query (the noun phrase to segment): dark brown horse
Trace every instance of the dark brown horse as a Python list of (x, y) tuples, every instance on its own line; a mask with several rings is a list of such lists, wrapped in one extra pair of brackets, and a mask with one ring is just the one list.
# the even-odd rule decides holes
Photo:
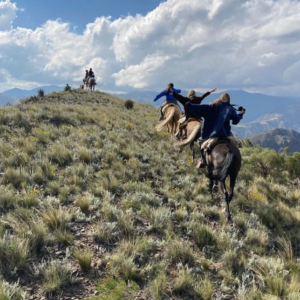
[[(216, 182), (223, 193), (226, 204), (226, 208), (228, 221), (232, 220), (231, 219), (231, 215), (229, 207), (229, 204), (233, 197), (234, 193), (234, 189), (236, 181), (237, 176), (241, 167), (241, 155), (239, 149), (226, 140), (220, 140), (212, 149), (211, 151), (207, 151), (205, 155), (206, 165), (205, 175), (209, 178), (210, 182), (209, 185), (209, 189), (212, 196), (213, 194), (213, 189), (217, 187)], [(226, 187), (225, 181), (228, 176), (230, 177), (230, 190), (228, 194)]]

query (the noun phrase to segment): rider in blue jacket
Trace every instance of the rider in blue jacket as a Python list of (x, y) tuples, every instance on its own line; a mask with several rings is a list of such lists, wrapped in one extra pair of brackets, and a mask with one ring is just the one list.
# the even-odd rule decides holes
[[(232, 136), (230, 121), (231, 120), (234, 125), (238, 124), (243, 117), (244, 112), (245, 114), (245, 108), (238, 114), (235, 109), (231, 106), (230, 101), (230, 97), (227, 93), (223, 93), (219, 99), (212, 102), (208, 105), (201, 105), (189, 103), (186, 104), (185, 107), (186, 112), (192, 115), (197, 118), (202, 118), (204, 119), (202, 123), (201, 134), (199, 141), (200, 149), (202, 143), (209, 138), (218, 137), (223, 137)], [(204, 154), (201, 150), (202, 159), (200, 160), (199, 167), (203, 167), (205, 166), (203, 158), (204, 158)]]
[[(179, 94), (182, 91), (179, 89), (175, 89), (173, 83), (169, 83), (167, 86), (167, 88), (156, 96), (153, 101), (155, 102), (156, 101), (160, 98), (164, 96), (166, 96), (166, 98), (164, 102), (161, 106), (160, 109), (161, 115), (160, 119), (161, 121), (164, 117), (163, 112), (163, 107), (168, 104), (173, 103), (178, 105), (177, 101), (174, 97), (172, 93), (173, 93), (172, 91), (174, 91)], [(172, 90), (171, 92), (170, 87)]]
[(88, 71), (87, 82), (90, 78), (94, 78), (95, 76), (93, 71), (91, 67), (90, 70)]
[(215, 125), (212, 132), (209, 137), (209, 138), (218, 137), (223, 137), (234, 136), (232, 135), (230, 122), (231, 120), (233, 125), (237, 125), (243, 117), (246, 111), (243, 107), (240, 113), (239, 113), (231, 106), (230, 102), (230, 98), (229, 94), (225, 93), (223, 93), (219, 99), (210, 104), (218, 107), (218, 113)]

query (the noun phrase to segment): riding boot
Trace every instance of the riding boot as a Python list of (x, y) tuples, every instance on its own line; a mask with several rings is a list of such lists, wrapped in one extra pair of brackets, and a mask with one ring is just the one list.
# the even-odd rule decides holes
[(201, 158), (199, 160), (196, 167), (199, 168), (204, 168), (205, 166), (205, 160), (204, 149), (200, 149)]
[(164, 115), (162, 110), (162, 106), (160, 109), (161, 116), (159, 120), (160, 121), (162, 121), (164, 119)]

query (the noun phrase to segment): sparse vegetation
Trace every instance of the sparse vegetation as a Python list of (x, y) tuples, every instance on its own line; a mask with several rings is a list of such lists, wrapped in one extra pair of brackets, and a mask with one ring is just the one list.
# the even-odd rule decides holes
[(125, 101), (100, 92), (88, 93), (83, 90), (74, 90), (70, 93), (63, 92), (25, 99), (17, 106), (9, 106), (1, 108), (0, 175), (0, 299), (22, 299), (26, 290), (37, 299), (55, 296), (62, 298), (74, 292), (78, 298), (98, 300), (107, 299), (132, 299), (146, 297), (153, 299), (244, 299), (300, 299), (299, 234), (300, 217), (299, 154), (282, 154), (246, 143), (242, 151), (243, 163), (231, 205), (233, 220), (232, 224), (227, 223), (222, 196), (216, 194), (212, 200), (207, 190), (207, 180), (195, 167), (187, 150), (181, 153), (174, 152), (169, 135), (165, 132), (155, 133), (154, 126), (157, 122), (157, 111), (152, 107), (136, 102), (132, 111), (123, 106)]
[(80, 266), (81, 270), (84, 271), (91, 269), (91, 263), (93, 255), (93, 253), (87, 248), (80, 249), (76, 248), (74, 250), (74, 257)]

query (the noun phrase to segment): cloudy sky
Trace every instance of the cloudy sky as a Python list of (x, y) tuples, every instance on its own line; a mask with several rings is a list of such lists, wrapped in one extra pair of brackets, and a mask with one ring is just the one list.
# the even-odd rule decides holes
[(156, 91), (160, 92), (168, 82), (173, 82), (177, 88), (204, 90), (216, 87), (220, 90), (238, 89), (275, 95), (299, 96), (300, 92), (300, 0), (170, 0), (166, 1), (152, 0), (62, 0), (41, 1), (29, 0), (0, 0), (0, 92), (14, 87), (31, 89), (38, 86), (54, 84), (63, 86), (67, 83), (73, 86), (78, 86), (83, 78), (85, 69), (92, 67), (95, 72), (99, 88), (108, 91), (128, 91), (136, 89)]

